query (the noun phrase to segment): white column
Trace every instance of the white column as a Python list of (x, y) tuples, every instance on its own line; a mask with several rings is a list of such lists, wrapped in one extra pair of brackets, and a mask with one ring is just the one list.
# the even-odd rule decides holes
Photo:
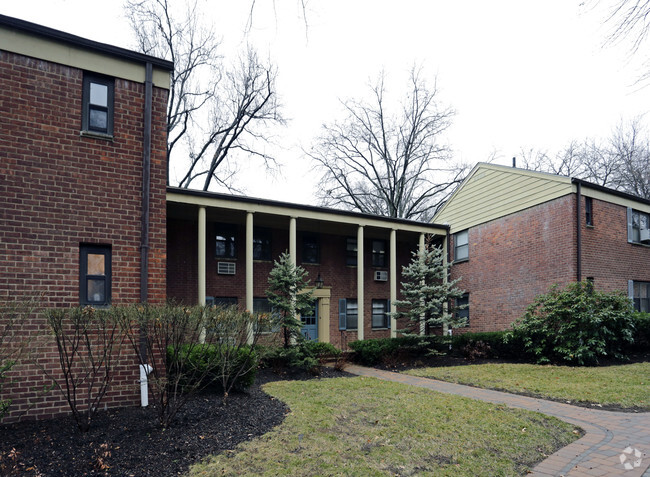
[(295, 266), (297, 261), (296, 236), (296, 218), (291, 216), (289, 224), (289, 251), (290, 259), (291, 263)]
[[(426, 317), (424, 314), (421, 314), (420, 319), (420, 335), (424, 335), (426, 330), (426, 325), (425, 321)], [(419, 251), (421, 252), (425, 250), (425, 234), (421, 233), (419, 237)]]
[(206, 208), (202, 206), (198, 210), (198, 304), (203, 307), (206, 303)]
[[(396, 230), (392, 229), (390, 233), (390, 311), (391, 313), (396, 313), (396, 308), (395, 302), (397, 299), (397, 259)], [(390, 318), (391, 322), (391, 338), (395, 338), (397, 334), (397, 319), (391, 314)]]
[(364, 231), (363, 226), (359, 226), (357, 233), (357, 294), (358, 316), (358, 340), (364, 340), (364, 258)]
[(246, 305), (246, 310), (253, 312), (253, 236), (253, 212), (247, 212), (246, 219), (246, 229), (245, 252), (245, 271)]

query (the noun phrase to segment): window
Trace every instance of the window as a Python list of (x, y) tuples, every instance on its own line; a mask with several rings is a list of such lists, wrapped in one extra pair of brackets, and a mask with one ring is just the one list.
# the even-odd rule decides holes
[(648, 231), (650, 228), (650, 214), (627, 208), (628, 242), (635, 243), (650, 243), (650, 232)]
[(111, 135), (113, 134), (113, 110), (114, 82), (112, 79), (86, 74), (83, 81), (83, 93), (82, 130), (90, 132)]
[(593, 218), (593, 199), (590, 197), (585, 197), (585, 213), (586, 225), (588, 226), (592, 226), (594, 225)]
[(382, 240), (372, 240), (372, 267), (386, 267), (386, 241)]
[(268, 298), (253, 298), (253, 313), (260, 313), (269, 315), (271, 318), (271, 325), (264, 325), (260, 331), (267, 332), (279, 332), (281, 329), (278, 322), (274, 320), (273, 314), (273, 310), (269, 301)]
[(351, 266), (357, 266), (357, 238), (346, 238), (346, 265)]
[(237, 297), (206, 297), (206, 304), (226, 308), (238, 305), (238, 301)]
[(261, 228), (254, 228), (253, 245), (253, 259), (257, 260), (261, 260), (270, 261), (272, 256), (271, 249), (271, 232), (269, 229)]
[(633, 301), (635, 311), (650, 313), (650, 282), (630, 281), (629, 284), (629, 293), (630, 297)]
[(104, 245), (92, 245), (82, 244), (80, 247), (80, 304), (96, 306), (100, 307), (109, 305), (111, 298), (111, 247)]
[(388, 314), (390, 311), (390, 301), (383, 299), (372, 299), (372, 328), (390, 328), (390, 317)]
[(356, 330), (358, 325), (358, 305), (356, 299), (344, 299), (339, 299), (339, 330)]
[(466, 325), (469, 325), (470, 314), (469, 305), (469, 294), (465, 293), (460, 297), (456, 299), (456, 303), (457, 311), (456, 309), (457, 317), (461, 319), (465, 318), (466, 322)]
[(320, 262), (320, 250), (319, 241), (317, 236), (309, 235), (303, 236), (302, 249), (302, 263), (308, 263), (315, 264)]
[(271, 306), (268, 298), (253, 298), (253, 313), (271, 313)]
[(466, 230), (456, 233), (454, 236), (454, 261), (460, 261), (469, 259), (468, 231)]
[(216, 240), (215, 255), (219, 258), (236, 258), (236, 240), (235, 236), (236, 228), (233, 224), (215, 224), (215, 234)]

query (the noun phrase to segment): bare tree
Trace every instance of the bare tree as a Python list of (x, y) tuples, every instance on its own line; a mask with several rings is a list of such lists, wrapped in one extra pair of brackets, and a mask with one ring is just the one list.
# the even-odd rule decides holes
[(429, 89), (421, 76), (421, 71), (414, 68), (410, 76), (410, 91), (401, 105), (399, 113), (391, 114), (387, 109), (385, 80), (383, 72), (372, 89), (372, 100), (368, 102), (351, 100), (342, 104), (348, 117), (343, 121), (323, 126), (323, 132), (308, 154), (323, 172), (323, 186), (319, 196), (322, 204), (368, 213), (408, 219), (425, 219), (432, 216), (436, 209), (448, 196), (464, 176), (467, 168), (451, 165), (449, 148), (442, 142), (442, 135), (450, 125), (454, 110), (438, 106), (436, 88)]
[(636, 118), (627, 123), (621, 121), (607, 141), (598, 141), (594, 139), (587, 139), (582, 142), (572, 141), (552, 158), (548, 153), (534, 150), (522, 150), (522, 168), (532, 170), (579, 178), (604, 186), (645, 198), (650, 198), (650, 140), (642, 124), (641, 118)]
[(610, 140), (609, 151), (611, 159), (616, 165), (612, 175), (612, 187), (643, 198), (650, 199), (650, 141), (647, 134), (643, 135), (641, 123), (638, 117), (627, 125), (621, 123)]
[(228, 188), (232, 188), (233, 164), (229, 161), (236, 152), (263, 158), (266, 166), (274, 165), (273, 159), (256, 148), (269, 138), (267, 127), (273, 123), (284, 123), (275, 91), (276, 71), (269, 62), (262, 62), (255, 51), (250, 47), (231, 68), (226, 68), (218, 54), (219, 42), (211, 29), (202, 22), (203, 15), (197, 8), (196, 2), (184, 4), (184, 10), (174, 10), (168, 0), (127, 0), (125, 8), (141, 52), (172, 60), (174, 63), (167, 114), (168, 146), (167, 150), (168, 184), (171, 159), (185, 155), (190, 163), (177, 185), (188, 188), (197, 179), (202, 180), (202, 189), (207, 191), (213, 181)]

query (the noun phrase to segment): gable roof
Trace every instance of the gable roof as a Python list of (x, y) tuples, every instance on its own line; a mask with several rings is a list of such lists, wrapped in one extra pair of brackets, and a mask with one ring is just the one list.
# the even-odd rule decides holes
[(471, 227), (569, 194), (573, 192), (573, 186), (570, 178), (563, 176), (485, 163), (478, 163), (434, 217), (435, 222), (449, 224), (451, 234)]
[(579, 185), (583, 195), (650, 213), (650, 200), (638, 197), (579, 179), (554, 174), (485, 163), (478, 163), (435, 215), (433, 221), (450, 225), (450, 233), (454, 233), (543, 203), (576, 192)]

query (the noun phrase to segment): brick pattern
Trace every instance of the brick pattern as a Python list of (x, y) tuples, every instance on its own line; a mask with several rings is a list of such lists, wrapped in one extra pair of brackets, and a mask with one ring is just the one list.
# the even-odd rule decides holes
[(611, 291), (620, 290), (627, 293), (627, 280), (644, 281), (650, 281), (650, 246), (639, 244), (631, 244), (627, 242), (627, 208), (622, 206), (600, 200), (593, 199), (594, 227), (586, 226), (583, 203), (583, 215), (581, 219), (582, 253), (582, 280), (593, 277), (596, 289), (604, 291)]
[[(458, 331), (492, 331), (506, 329), (511, 323), (522, 315), (527, 305), (531, 303), (537, 295), (544, 293), (554, 284), (564, 285), (576, 279), (575, 226), (575, 197), (570, 195), (476, 226), (469, 229), (469, 259), (452, 266), (452, 278), (462, 277), (458, 286), (470, 294), (470, 326)], [(453, 236), (450, 242), (453, 257)]]
[[(144, 85), (120, 79), (115, 80), (114, 138), (109, 140), (81, 136), (82, 86), (83, 74), (81, 70), (6, 52), (0, 50), (0, 107), (2, 111), (0, 143), (2, 154), (0, 165), (0, 266), (0, 297), (38, 297), (43, 307), (79, 305), (79, 244), (84, 243), (106, 244), (112, 247), (112, 303), (119, 304), (139, 301), (142, 167), (142, 139), (144, 96)], [(149, 272), (149, 298), (152, 303), (165, 302), (166, 234), (166, 90), (154, 88), (153, 99)], [(14, 373), (20, 377), (19, 400), (11, 414), (22, 413), (29, 417), (45, 417), (65, 411), (65, 405), (48, 395), (46, 408), (36, 390), (47, 384), (34, 364), (23, 364)], [(116, 374), (117, 381), (107, 397), (107, 403), (134, 403), (138, 395), (132, 388), (138, 376), (130, 356)], [(38, 359), (46, 367), (51, 367), (56, 356), (52, 342)], [(40, 316), (33, 317), (33, 330), (43, 332), (46, 326)], [(38, 403), (27, 409), (28, 402)]]
[[(345, 252), (347, 235), (319, 234), (321, 264), (302, 263), (302, 233), (299, 229), (297, 233), (297, 262), (309, 273), (309, 277), (313, 282), (320, 272), (325, 287), (331, 288), (330, 307), (330, 343), (345, 349), (348, 343), (357, 339), (357, 331), (340, 331), (338, 327), (338, 303), (341, 298), (357, 298), (357, 267), (347, 266)], [(197, 299), (198, 254), (197, 221), (174, 219), (169, 218), (167, 231), (169, 259), (167, 263), (167, 295), (172, 299), (182, 303), (195, 303)], [(206, 296), (236, 297), (242, 307), (245, 303), (245, 252), (244, 248), (245, 230), (243, 223), (236, 227), (236, 272), (234, 276), (217, 274), (217, 261), (232, 261), (232, 259), (216, 258), (212, 252), (215, 246), (214, 225), (208, 222), (207, 233)], [(365, 300), (364, 305), (365, 339), (390, 337), (390, 329), (371, 329), (372, 299), (390, 299), (390, 282), (375, 282), (374, 270), (388, 270), (388, 267), (375, 268), (371, 266), (371, 239), (366, 237), (364, 251), (365, 274), (364, 283)], [(264, 298), (268, 283), (268, 276), (274, 264), (269, 261), (254, 261), (254, 297)], [(288, 246), (288, 224), (283, 228), (272, 228), (272, 257), (278, 257)], [(399, 271), (411, 260), (411, 251), (416, 249), (417, 242), (403, 242), (398, 240), (398, 267)], [(398, 283), (401, 277), (398, 272)]]
[[(510, 324), (523, 315), (526, 307), (538, 294), (546, 293), (553, 284), (563, 286), (577, 279), (576, 195), (572, 194), (469, 229), (469, 260), (452, 266), (452, 278), (462, 277), (459, 287), (470, 293), (470, 326), (459, 331), (491, 331), (509, 328)], [(627, 217), (626, 207), (593, 198), (594, 226), (586, 226), (583, 202), (581, 211), (582, 279), (593, 278), (597, 290), (627, 292), (627, 280), (650, 281), (650, 246), (627, 243)], [(449, 246), (453, 252), (453, 236)]]

